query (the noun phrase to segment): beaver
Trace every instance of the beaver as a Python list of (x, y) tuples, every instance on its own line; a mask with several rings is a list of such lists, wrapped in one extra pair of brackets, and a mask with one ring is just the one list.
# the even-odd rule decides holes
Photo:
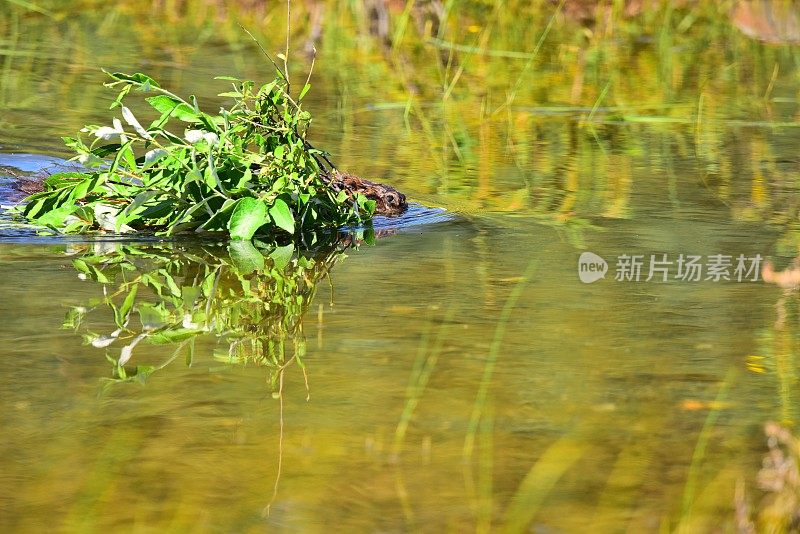
[[(402, 214), (408, 207), (405, 195), (390, 186), (370, 181), (349, 173), (345, 173), (335, 170), (324, 170), (321, 175), (323, 179), (337, 195), (340, 191), (345, 191), (349, 200), (353, 200), (356, 194), (360, 193), (368, 199), (376, 202), (375, 215), (393, 216)], [(48, 175), (44, 173), (34, 176), (19, 176), (15, 186), (18, 191), (30, 195), (40, 192), (44, 190), (44, 182)]]
[(353, 200), (354, 196), (359, 193), (363, 195), (368, 199), (376, 202), (375, 215), (393, 216), (402, 214), (408, 207), (405, 195), (390, 186), (370, 181), (349, 173), (333, 170), (323, 172), (322, 178), (337, 194), (341, 191), (345, 191), (349, 199)]
[(22, 178), (13, 185), (18, 191), (27, 195), (30, 195), (44, 191), (44, 181), (47, 177), (40, 177), (42, 178), (36, 177), (26, 177)]
[[(51, 173), (46, 170), (38, 172), (35, 174), (25, 173), (13, 168), (5, 166), (0, 166), (0, 175), (12, 177), (16, 180), (10, 184), (12, 191), (26, 195), (30, 195), (44, 191), (44, 183), (46, 179)], [(11, 200), (15, 202), (22, 199), (22, 195), (12, 195)]]

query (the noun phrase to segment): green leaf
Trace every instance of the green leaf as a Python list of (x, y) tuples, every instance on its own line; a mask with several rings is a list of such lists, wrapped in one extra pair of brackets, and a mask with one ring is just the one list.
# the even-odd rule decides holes
[(169, 289), (172, 295), (172, 296), (181, 297), (181, 290), (175, 281), (172, 275), (164, 269), (160, 269), (156, 272), (164, 277), (165, 284)]
[(129, 141), (129, 142), (125, 144), (121, 151), (124, 160), (127, 166), (127, 170), (134, 174), (137, 170), (137, 166), (135, 156), (133, 152), (132, 145), (133, 141)]
[(368, 199), (367, 197), (360, 193), (357, 193), (356, 196), (357, 204), (360, 209), (364, 211), (367, 215), (371, 216), (374, 214), (376, 207), (376, 201)]
[(160, 88), (159, 84), (152, 78), (142, 73), (127, 74), (120, 72), (116, 72), (112, 73), (107, 71), (103, 71), (115, 80), (133, 82), (137, 84), (140, 84), (149, 88)]
[(140, 302), (136, 307), (136, 309), (139, 314), (142, 327), (147, 330), (162, 326), (168, 322), (169, 313), (166, 310), (159, 306), (144, 302)]
[[(133, 142), (134, 141), (127, 141), (120, 149), (117, 153), (111, 165), (108, 170), (108, 174), (113, 174), (117, 172), (118, 167), (122, 164), (123, 160), (133, 160), (133, 155), (130, 148)], [(135, 167), (135, 159), (134, 161), (134, 169)]]
[(374, 227), (370, 225), (364, 230), (363, 239), (367, 245), (374, 246), (376, 242), (376, 239)]
[(162, 193), (158, 191), (145, 191), (138, 194), (128, 206), (118, 214), (116, 221), (118, 231), (121, 226), (137, 218), (140, 213), (147, 208), (142, 207)]
[(120, 147), (120, 143), (112, 143), (93, 148), (91, 151), (91, 153), (100, 158), (104, 158), (111, 154), (116, 153)]
[(135, 374), (127, 378), (130, 380), (134, 380), (142, 384), (144, 384), (149, 377), (158, 369), (151, 365), (138, 365), (135, 370)]
[(217, 211), (206, 221), (198, 228), (198, 231), (223, 231), (228, 228), (228, 224), (233, 211), (238, 201), (227, 199)]
[(122, 107), (122, 103), (125, 98), (129, 93), (133, 85), (125, 85), (121, 91), (118, 94), (114, 101), (110, 106), (109, 109), (113, 109), (117, 107)]
[(259, 93), (266, 95), (272, 92), (272, 91), (277, 84), (277, 80), (265, 84), (260, 88)]
[(235, 187), (241, 189), (245, 188), (249, 186), (252, 178), (252, 170), (248, 167), (243, 174), (241, 178)]
[(71, 205), (66, 205), (52, 210), (45, 213), (36, 219), (37, 223), (48, 226), (59, 227), (63, 226), (65, 219), (80, 207), (72, 203)]
[(91, 270), (86, 262), (80, 259), (76, 259), (72, 262), (75, 269), (82, 273), (86, 274), (90, 274)]
[(187, 367), (191, 367), (193, 363), (194, 359), (194, 355), (195, 349), (194, 339), (190, 339), (188, 343), (188, 347), (187, 352), (185, 358), (185, 363)]
[(206, 130), (213, 132), (220, 133), (219, 126), (225, 123), (224, 119), (220, 116), (212, 116), (202, 112), (198, 114), (200, 123), (204, 125)]
[(115, 323), (119, 329), (124, 328), (127, 321), (128, 321), (129, 315), (133, 306), (139, 285), (134, 285), (126, 297), (121, 307), (117, 308), (112, 304), (110, 304), (114, 312), (115, 319)]
[(82, 180), (87, 178), (91, 175), (85, 173), (77, 172), (58, 172), (60, 173), (55, 173), (47, 177), (44, 183), (45, 189), (48, 190), (58, 189), (67, 185), (73, 185), (76, 180)]
[(137, 292), (139, 286), (134, 284), (131, 290), (126, 297), (122, 305), (119, 310), (120, 316), (125, 321), (134, 304)]
[(62, 324), (62, 329), (78, 329), (82, 323), (87, 310), (81, 306), (72, 306), (69, 310), (66, 315), (64, 322)]
[(251, 241), (243, 241), (232, 241), (229, 245), (229, 251), (232, 263), (241, 275), (245, 275), (263, 270), (265, 265), (265, 259), (262, 253), (253, 245)]
[(269, 255), (273, 260), (275, 268), (282, 271), (288, 264), (292, 257), (294, 250), (294, 245), (291, 243), (285, 246), (275, 248)]
[(167, 344), (186, 340), (197, 336), (205, 332), (200, 329), (174, 328), (176, 329), (165, 330), (151, 334), (146, 338), (149, 343), (154, 344)]
[(276, 225), (291, 234), (294, 234), (295, 227), (294, 223), (294, 219), (290, 209), (284, 200), (277, 198), (272, 206), (269, 210), (269, 213)]
[(303, 98), (307, 92), (308, 92), (311, 87), (311, 85), (310, 84), (306, 84), (301, 91), (298, 98), (298, 101), (303, 99)]
[(263, 202), (251, 197), (246, 197), (239, 200), (234, 209), (228, 224), (228, 228), (232, 239), (237, 240), (249, 240), (259, 228), (268, 222), (266, 205)]
[(200, 122), (200, 118), (197, 112), (192, 107), (185, 103), (165, 95), (160, 95), (144, 99), (156, 110), (162, 114), (169, 113), (169, 117), (173, 117), (185, 122), (194, 123)]
[(73, 265), (75, 269), (93, 279), (101, 283), (109, 283), (110, 281), (104, 274), (95, 267), (86, 263), (86, 262), (80, 259), (73, 260)]

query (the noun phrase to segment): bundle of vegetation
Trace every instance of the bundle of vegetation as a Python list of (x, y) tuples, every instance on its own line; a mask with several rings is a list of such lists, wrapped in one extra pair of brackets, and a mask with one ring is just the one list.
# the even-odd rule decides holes
[[(406, 208), (405, 197), (396, 190), (337, 171), (325, 153), (313, 147), (305, 138), (312, 118), (300, 105), (310, 86), (307, 82), (295, 100), (290, 94), (288, 78), (279, 71), (279, 78), (258, 88), (252, 81), (228, 77), (217, 78), (233, 82), (233, 91), (218, 95), (234, 99), (234, 105), (213, 115), (201, 110), (194, 95), (188, 101), (161, 87), (155, 80), (144, 74), (107, 73), (113, 79), (104, 85), (120, 90), (110, 109), (120, 109), (121, 119), (115, 116), (111, 126), (88, 125), (81, 131), (93, 138), (88, 144), (81, 136), (64, 138), (66, 145), (75, 151), (82, 170), (52, 174), (43, 181), (41, 189), (25, 198), (16, 211), (34, 224), (64, 233), (109, 232), (123, 233), (141, 231), (164, 235), (188, 231), (228, 233), (231, 239), (247, 240), (257, 236), (269, 241), (285, 241), (291, 238), (368, 222), (374, 214), (398, 214)], [(145, 128), (124, 101), (133, 93), (145, 93), (144, 101), (160, 115)]]

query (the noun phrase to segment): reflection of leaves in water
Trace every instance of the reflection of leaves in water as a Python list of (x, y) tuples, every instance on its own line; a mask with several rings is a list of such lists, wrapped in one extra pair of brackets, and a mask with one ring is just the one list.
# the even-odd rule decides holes
[[(334, 244), (320, 251), (299, 253), (290, 245), (283, 247), (262, 247), (249, 242), (235, 242), (226, 248), (217, 246), (188, 248), (173, 244), (137, 246), (128, 244), (96, 245), (90, 250), (85, 250), (72, 260), (81, 279), (90, 279), (103, 285), (103, 298), (88, 305), (73, 307), (68, 313), (63, 326), (83, 333), (86, 342), (94, 347), (107, 349), (107, 357), (113, 365), (112, 381), (142, 381), (184, 353), (188, 365), (195, 359), (195, 340), (200, 336), (212, 336), (219, 341), (213, 357), (217, 360), (232, 363), (251, 362), (271, 367), (274, 386), (279, 372), (294, 360), (302, 367), (305, 348), (302, 326), (303, 316), (314, 297), (317, 285), (343, 255), (347, 243)], [(172, 345), (176, 348), (167, 359), (156, 365), (136, 362), (140, 344)], [(114, 328), (110, 333), (95, 333), (88, 316), (102, 310), (113, 312)]]

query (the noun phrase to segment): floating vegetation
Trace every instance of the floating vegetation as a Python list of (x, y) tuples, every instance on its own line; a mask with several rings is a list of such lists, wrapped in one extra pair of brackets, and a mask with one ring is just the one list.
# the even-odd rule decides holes
[[(65, 233), (146, 231), (167, 235), (187, 231), (228, 233), (233, 240), (249, 240), (256, 234), (272, 242), (288, 241), (292, 236), (304, 236), (370, 220), (377, 203), (355, 189), (340, 186), (340, 175), (323, 152), (313, 147), (306, 138), (312, 115), (302, 109), (302, 100), (311, 86), (307, 81), (296, 99), (291, 96), (288, 75), (277, 69), (280, 77), (258, 88), (254, 82), (230, 77), (220, 77), (233, 83), (233, 90), (218, 95), (234, 99), (234, 105), (213, 115), (202, 111), (194, 95), (186, 100), (162, 87), (147, 74), (108, 73), (112, 80), (104, 85), (120, 90), (110, 109), (120, 109), (122, 119), (114, 117), (111, 126), (88, 125), (82, 131), (93, 138), (89, 143), (80, 136), (63, 138), (86, 171), (54, 173), (44, 180), (43, 190), (27, 197), (17, 211), (34, 224)], [(145, 128), (126, 102), (133, 92), (146, 94), (144, 101), (160, 115)], [(395, 204), (406, 203), (403, 196), (387, 187), (396, 195)]]

